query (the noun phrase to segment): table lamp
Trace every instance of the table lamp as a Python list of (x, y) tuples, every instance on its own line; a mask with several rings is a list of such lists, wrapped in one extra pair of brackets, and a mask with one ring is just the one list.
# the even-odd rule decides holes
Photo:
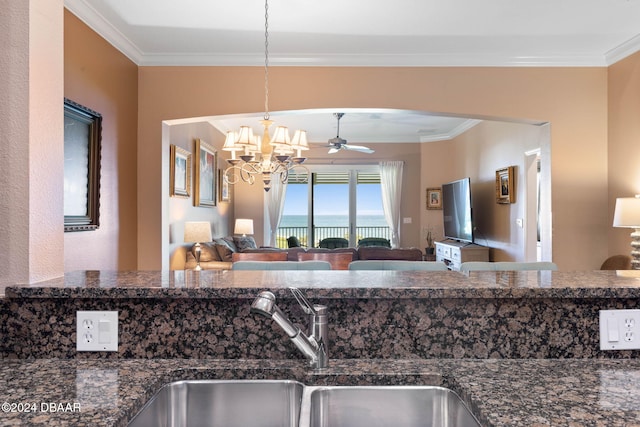
[(635, 270), (640, 269), (640, 195), (636, 195), (634, 198), (617, 198), (615, 208), (613, 226), (615, 227), (632, 228), (633, 230), (630, 235), (631, 237), (631, 253), (632, 263), (631, 268)]
[(237, 234), (241, 234), (244, 238), (248, 234), (253, 234), (253, 220), (251, 219), (236, 219), (235, 222), (234, 233)]
[(196, 260), (196, 264), (195, 271), (201, 271), (200, 261), (201, 249), (200, 242), (210, 242), (212, 239), (211, 226), (209, 222), (204, 221), (200, 222), (185, 222), (184, 231), (184, 242), (191, 243), (195, 242), (194, 249), (194, 253)]

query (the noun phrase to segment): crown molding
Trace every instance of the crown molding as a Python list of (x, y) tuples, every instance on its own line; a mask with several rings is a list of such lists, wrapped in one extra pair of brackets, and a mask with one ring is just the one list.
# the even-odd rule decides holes
[(64, 7), (78, 18), (109, 43), (121, 52), (128, 58), (137, 65), (141, 65), (143, 61), (144, 55), (137, 47), (134, 43), (133, 43), (92, 7), (82, 0), (64, 0)]
[(468, 119), (455, 128), (449, 132), (445, 134), (431, 135), (421, 135), (420, 138), (421, 143), (451, 140), (467, 131), (482, 122), (482, 120), (472, 119)]
[(607, 65), (611, 65), (639, 51), (640, 51), (640, 35), (638, 35), (633, 38), (606, 53), (605, 56)]

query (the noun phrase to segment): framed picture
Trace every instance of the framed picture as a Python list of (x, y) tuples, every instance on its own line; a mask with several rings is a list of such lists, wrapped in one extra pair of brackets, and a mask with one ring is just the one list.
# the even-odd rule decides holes
[(199, 139), (195, 139), (194, 180), (194, 206), (211, 207), (216, 206), (217, 196), (217, 152), (212, 146)]
[(426, 208), (430, 210), (437, 210), (442, 209), (442, 192), (441, 188), (427, 188), (426, 193)]
[(99, 227), (100, 171), (101, 163), (101, 126), (102, 118), (100, 114), (68, 99), (64, 99), (64, 231), (85, 231), (94, 230)]
[(171, 144), (170, 147), (170, 196), (175, 197), (189, 197), (191, 190), (191, 154), (186, 150)]
[(510, 167), (503, 168), (496, 171), (496, 202), (502, 204), (509, 204), (515, 202), (515, 187), (514, 176), (515, 166), (508, 166)]
[(224, 172), (221, 168), (219, 171), (219, 177), (218, 177), (220, 185), (219, 193), (221, 202), (230, 202), (230, 186), (228, 182), (224, 178)]

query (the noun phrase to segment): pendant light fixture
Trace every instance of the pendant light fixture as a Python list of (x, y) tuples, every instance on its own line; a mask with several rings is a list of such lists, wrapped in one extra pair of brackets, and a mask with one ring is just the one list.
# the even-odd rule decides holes
[(302, 152), (309, 149), (306, 132), (302, 130), (296, 130), (291, 140), (287, 126), (276, 126), (272, 139), (268, 130), (274, 122), (270, 119), (268, 100), (269, 102), (269, 61), (268, 0), (265, 0), (265, 59), (264, 74), (265, 108), (264, 118), (260, 122), (263, 127), (263, 136), (254, 135), (253, 130), (250, 126), (241, 126), (238, 132), (228, 131), (222, 151), (231, 151), (231, 159), (226, 160), (230, 166), (224, 171), (224, 178), (226, 182), (233, 185), (241, 181), (251, 184), (256, 183), (256, 176), (261, 178), (265, 191), (269, 191), (272, 179), (280, 179), (283, 183), (287, 182), (290, 171), (299, 166), (307, 172), (303, 175), (308, 176), (308, 170), (301, 164), (307, 159), (302, 156)]

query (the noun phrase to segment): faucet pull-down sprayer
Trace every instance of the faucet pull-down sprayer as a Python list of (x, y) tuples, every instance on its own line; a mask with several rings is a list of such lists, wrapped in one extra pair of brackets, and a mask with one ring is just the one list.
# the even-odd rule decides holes
[(305, 313), (309, 315), (309, 327), (308, 336), (303, 333), (298, 327), (291, 322), (275, 303), (275, 295), (268, 291), (261, 292), (251, 305), (251, 312), (259, 314), (273, 319), (285, 332), (300, 351), (309, 359), (311, 368), (318, 369), (326, 368), (328, 364), (327, 338), (328, 334), (327, 317), (327, 307), (323, 305), (311, 304), (298, 288), (289, 288), (297, 301), (300, 305)]

